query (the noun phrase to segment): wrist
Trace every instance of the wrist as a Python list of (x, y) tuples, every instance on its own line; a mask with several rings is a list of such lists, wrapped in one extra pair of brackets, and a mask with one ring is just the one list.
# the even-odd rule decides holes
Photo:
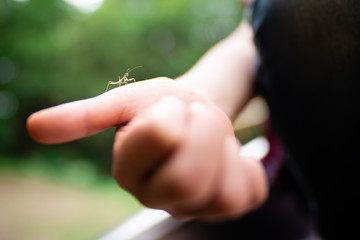
[(219, 88), (210, 86), (213, 82), (208, 80), (205, 76), (194, 76), (194, 74), (186, 73), (185, 74), (175, 79), (178, 84), (185, 88), (189, 91), (203, 99), (203, 101), (207, 103), (215, 106), (220, 109), (232, 122), (237, 115), (239, 111), (239, 107), (237, 105), (237, 101), (230, 97), (226, 94), (219, 94)]

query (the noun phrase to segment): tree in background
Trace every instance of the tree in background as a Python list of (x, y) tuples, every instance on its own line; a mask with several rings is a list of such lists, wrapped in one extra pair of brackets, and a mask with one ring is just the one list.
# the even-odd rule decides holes
[(97, 11), (85, 13), (63, 0), (7, 0), (0, 2), (0, 162), (3, 156), (13, 156), (23, 162), (25, 156), (41, 156), (45, 158), (67, 158), (86, 157), (103, 169), (109, 169), (111, 155), (112, 131), (108, 132), (64, 146), (41, 146), (31, 141), (25, 130), (25, 122), (28, 115), (36, 110), (65, 102), (94, 96), (103, 93), (109, 80), (114, 81), (128, 69), (139, 65), (144, 66), (131, 73), (137, 80), (163, 76), (174, 78), (186, 71), (211, 45), (231, 32), (241, 19), (241, 11), (238, 0), (105, 0)]

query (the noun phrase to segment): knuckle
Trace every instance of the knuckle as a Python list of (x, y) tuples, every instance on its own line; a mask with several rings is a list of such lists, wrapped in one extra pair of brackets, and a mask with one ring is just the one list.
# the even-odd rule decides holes
[(204, 190), (206, 189), (205, 184), (205, 177), (199, 172), (202, 170), (196, 170), (192, 169), (188, 171), (182, 170), (177, 171), (177, 172), (170, 175), (167, 181), (167, 187), (168, 191), (172, 193), (177, 200), (178, 201), (184, 201), (186, 202), (200, 200), (204, 195)]
[(119, 170), (118, 168), (112, 168), (111, 175), (112, 173), (112, 176), (118, 185), (123, 188), (125, 189), (129, 188), (126, 185), (126, 181), (124, 181), (124, 177), (121, 176), (123, 176)]
[(218, 214), (224, 216), (239, 216), (251, 210), (252, 210), (253, 202), (251, 197), (246, 190), (247, 189), (240, 189), (240, 191), (236, 191), (226, 192), (228, 191), (220, 192), (217, 196), (214, 202), (213, 201), (213, 206)]
[(203, 189), (203, 181), (198, 181), (198, 176), (185, 170), (176, 169), (172, 171), (168, 169), (168, 171), (165, 171), (152, 176), (152, 179), (148, 179), (147, 182), (143, 182), (143, 185), (139, 186), (138, 191), (133, 193), (140, 203), (147, 207), (165, 209), (169, 207), (179, 203), (186, 204), (190, 205), (199, 200), (204, 198)]
[(134, 194), (139, 187), (138, 184), (135, 174), (132, 174), (130, 170), (129, 172), (126, 167), (122, 166), (120, 166), (115, 162), (113, 165), (111, 172), (112, 176), (118, 185), (125, 190), (131, 193), (132, 194)]
[(111, 174), (113, 178), (114, 178), (117, 183), (117, 184), (121, 186), (121, 174), (118, 167), (116, 163), (116, 161), (113, 161), (112, 167), (111, 170)]

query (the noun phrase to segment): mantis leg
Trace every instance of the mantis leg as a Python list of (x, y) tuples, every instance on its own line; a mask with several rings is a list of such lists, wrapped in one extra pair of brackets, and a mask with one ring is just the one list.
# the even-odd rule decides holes
[[(126, 76), (125, 76), (121, 79), (125, 86), (128, 82), (128, 80)], [(119, 86), (120, 86), (120, 85), (119, 84)]]
[(109, 81), (107, 86), (105, 92), (107, 92), (110, 84), (112, 82), (110, 81)]
[(135, 78), (130, 78), (132, 79), (128, 79), (127, 82), (135, 82), (136, 81)]
[(108, 91), (109, 85), (115, 85), (119, 84), (120, 87), (121, 82), (120, 81), (116, 82), (109, 81), (106, 89), (105, 92)]
[[(115, 83), (119, 83), (118, 84), (120, 88), (122, 82), (126, 80), (126, 77), (125, 76), (121, 78), (120, 77), (119, 75), (119, 81)], [(124, 78), (125, 78), (125, 79), (124, 80)]]

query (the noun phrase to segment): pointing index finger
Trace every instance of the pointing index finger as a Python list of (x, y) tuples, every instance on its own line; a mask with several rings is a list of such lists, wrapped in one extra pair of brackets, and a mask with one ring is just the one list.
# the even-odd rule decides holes
[(29, 133), (33, 139), (41, 143), (50, 144), (63, 143), (91, 135), (97, 133), (113, 126), (117, 126), (130, 120), (139, 109), (147, 104), (140, 96), (146, 94), (144, 86), (143, 87), (127, 85), (123, 87), (114, 89), (98, 96), (91, 98), (63, 104), (36, 112), (29, 117), (27, 121), (27, 128)]
[[(77, 139), (94, 134), (117, 124), (116, 123), (115, 117), (120, 116), (121, 112), (110, 111), (110, 107), (106, 105), (102, 106), (99, 102), (106, 102), (106, 99), (99, 98), (100, 101), (98, 102), (94, 99), (88, 99), (64, 104), (40, 111), (33, 114), (27, 119), (27, 128), (29, 133), (33, 139), (39, 142), (49, 144), (61, 143)], [(122, 119), (118, 117), (120, 122)]]
[(164, 96), (181, 96), (180, 98), (187, 103), (199, 98), (186, 88), (180, 86), (170, 79), (162, 77), (146, 81), (136, 82), (131, 84), (116, 88), (93, 98), (67, 103), (37, 112), (28, 117), (27, 128), (32, 138), (41, 143), (50, 144), (63, 143), (77, 139), (97, 133), (113, 126), (118, 126), (131, 120), (137, 112), (159, 100)]

